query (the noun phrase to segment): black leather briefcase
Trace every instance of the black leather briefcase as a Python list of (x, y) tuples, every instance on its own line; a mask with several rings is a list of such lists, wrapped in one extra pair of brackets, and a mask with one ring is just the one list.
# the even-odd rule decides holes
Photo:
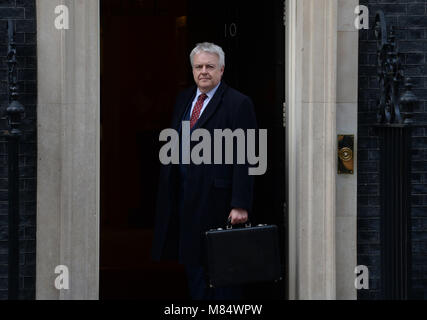
[(210, 287), (219, 287), (223, 286), (261, 282), (271, 282), (281, 280), (281, 265), (279, 249), (277, 225), (264, 225), (250, 226), (250, 224), (242, 228), (237, 228), (233, 227), (228, 223), (226, 228), (211, 229), (205, 233), (206, 248), (207, 256), (207, 274)]

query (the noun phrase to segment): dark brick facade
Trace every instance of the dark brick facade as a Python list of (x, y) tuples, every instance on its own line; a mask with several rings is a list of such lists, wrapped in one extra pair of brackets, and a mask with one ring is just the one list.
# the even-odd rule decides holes
[[(398, 28), (397, 37), (406, 76), (412, 77), (414, 84), (414, 92), (421, 101), (415, 113), (415, 120), (421, 122), (427, 122), (427, 0), (361, 0), (360, 4), (368, 7), (370, 14), (370, 30), (360, 30), (359, 37), (359, 89), (358, 120), (359, 124), (358, 165), (358, 264), (368, 265), (370, 272), (370, 290), (359, 290), (358, 299), (381, 299), (380, 271), (380, 233), (379, 182), (379, 140), (374, 130), (367, 125), (374, 123), (376, 111), (376, 100), (379, 95), (378, 84), (376, 74), (376, 43), (373, 30), (375, 13), (380, 9), (385, 13), (388, 26), (394, 25)], [(418, 128), (413, 132), (412, 175), (412, 237), (413, 241), (412, 256), (413, 269), (411, 299), (427, 299), (427, 293), (427, 128)]]
[[(6, 62), (7, 48), (7, 19), (13, 19), (16, 26), (16, 35), (20, 102), (26, 107), (25, 118), (22, 128), (24, 133), (20, 150), (20, 225), (19, 229), (20, 251), (20, 299), (35, 299), (35, 260), (36, 238), (36, 111), (36, 29), (35, 0), (0, 0), (0, 133), (7, 129), (5, 118), (5, 111), (8, 105), (7, 66)], [(4, 137), (0, 135), (0, 300), (7, 299), (8, 245), (8, 192), (7, 147)]]

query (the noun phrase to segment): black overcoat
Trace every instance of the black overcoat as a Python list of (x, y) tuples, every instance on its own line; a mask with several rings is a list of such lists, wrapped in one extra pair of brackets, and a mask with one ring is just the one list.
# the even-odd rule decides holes
[[(187, 178), (187, 187), (182, 200), (178, 195), (179, 175), (179, 166), (175, 164), (161, 165), (157, 201), (157, 207), (152, 252), (153, 260), (170, 259), (178, 259), (179, 242), (181, 241), (183, 263), (203, 265), (205, 261), (204, 248), (204, 231), (214, 228), (225, 226), (229, 214), (232, 208), (242, 208), (248, 211), (250, 220), (253, 197), (253, 177), (248, 174), (248, 163), (238, 164), (234, 153), (233, 164), (192, 164), (188, 165)], [(193, 129), (204, 128), (210, 132), (212, 139), (212, 160), (214, 151), (213, 146), (214, 129), (244, 129), (256, 129), (257, 125), (253, 104), (250, 98), (221, 82), (219, 87), (201, 115)], [(179, 131), (184, 113), (195, 97), (197, 87), (193, 86), (179, 94), (174, 109), (171, 128)], [(183, 201), (183, 214), (182, 219), (178, 219), (178, 201)], [(191, 148), (199, 142), (191, 142)]]

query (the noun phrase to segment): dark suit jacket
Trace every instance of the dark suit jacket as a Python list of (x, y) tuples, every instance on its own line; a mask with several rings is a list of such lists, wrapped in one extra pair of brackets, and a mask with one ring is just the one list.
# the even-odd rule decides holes
[[(187, 187), (182, 200), (178, 197), (179, 175), (179, 165), (161, 165), (159, 183), (154, 237), (152, 249), (152, 256), (154, 260), (178, 258), (178, 245), (181, 240), (183, 263), (204, 265), (204, 231), (214, 228), (225, 226), (229, 214), (232, 208), (243, 208), (247, 210), (250, 218), (253, 198), (253, 176), (248, 175), (248, 163), (238, 165), (235, 154), (233, 164), (206, 164), (196, 165), (192, 163), (188, 166), (186, 178)], [(211, 157), (213, 162), (213, 143), (214, 129), (223, 129), (228, 128), (232, 130), (239, 128), (244, 129), (256, 129), (257, 125), (253, 105), (251, 99), (222, 82), (200, 117), (193, 129), (202, 128), (206, 129), (211, 133), (212, 141)], [(196, 85), (179, 94), (174, 109), (172, 121), (172, 128), (179, 132), (184, 113), (195, 97), (196, 91)], [(178, 220), (178, 201), (183, 201), (182, 220)], [(191, 141), (191, 148), (198, 143)]]

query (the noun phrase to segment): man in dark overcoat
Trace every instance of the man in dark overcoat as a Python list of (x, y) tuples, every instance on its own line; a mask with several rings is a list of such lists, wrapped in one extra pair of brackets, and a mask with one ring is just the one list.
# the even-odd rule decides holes
[(242, 299), (241, 287), (208, 288), (207, 284), (204, 239), (204, 232), (213, 228), (224, 227), (229, 217), (233, 225), (247, 222), (250, 217), (253, 198), (253, 177), (248, 172), (249, 163), (238, 163), (235, 150), (232, 164), (225, 163), (224, 147), (222, 157), (224, 161), (220, 164), (214, 162), (214, 129), (244, 129), (256, 129), (257, 125), (253, 105), (249, 97), (228, 86), (221, 80), (224, 72), (225, 64), (224, 52), (219, 46), (207, 42), (196, 45), (190, 55), (194, 79), (196, 85), (181, 93), (177, 98), (172, 119), (172, 126), (180, 135), (184, 129), (183, 121), (189, 121), (190, 133), (199, 128), (207, 130), (211, 137), (212, 163), (194, 164), (183, 161), (183, 145), (188, 142), (191, 150), (198, 141), (178, 141), (180, 148), (179, 164), (161, 165), (157, 203), (157, 209), (152, 254), (154, 260), (169, 259), (177, 259), (185, 265), (191, 297), (195, 299)]

